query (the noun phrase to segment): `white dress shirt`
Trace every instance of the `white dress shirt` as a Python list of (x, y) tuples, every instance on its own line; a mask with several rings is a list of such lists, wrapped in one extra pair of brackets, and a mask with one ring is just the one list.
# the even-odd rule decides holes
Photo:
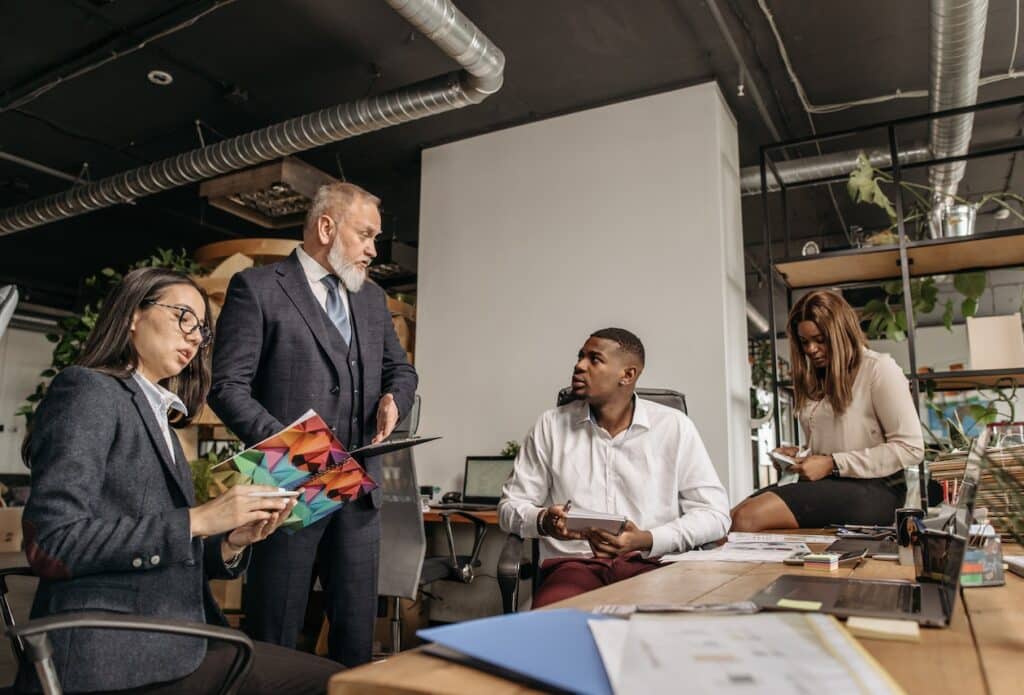
[(174, 449), (168, 419), (168, 410), (173, 409), (187, 416), (188, 412), (186, 407), (177, 395), (158, 384), (154, 384), (141, 375), (138, 371), (133, 371), (132, 376), (143, 392), (154, 414), (163, 436), (172, 461), (176, 461)]
[[(334, 274), (311, 257), (300, 244), (296, 249), (297, 256), (314, 296), (322, 308), (327, 312), (327, 305), (328, 291), (321, 278)], [(348, 294), (343, 285), (339, 284), (339, 295), (346, 312), (351, 316)]]
[[(538, 537), (537, 516), (546, 507), (572, 500), (572, 507), (623, 515), (654, 536), (650, 557), (685, 551), (726, 536), (730, 525), (728, 498), (692, 421), (680, 411), (636, 397), (633, 420), (629, 428), (613, 437), (593, 420), (588, 403), (580, 400), (544, 413), (527, 436), (515, 462), (513, 474), (505, 484), (498, 508), (501, 529), (528, 538)], [(592, 550), (586, 541), (561, 541), (546, 537), (541, 539), (542, 557), (592, 556)]]

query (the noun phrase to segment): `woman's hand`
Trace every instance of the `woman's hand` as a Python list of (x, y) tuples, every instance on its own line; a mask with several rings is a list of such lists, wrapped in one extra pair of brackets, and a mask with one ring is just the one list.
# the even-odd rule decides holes
[(798, 473), (800, 479), (804, 480), (813, 481), (819, 480), (829, 476), (833, 470), (834, 462), (830, 455), (812, 455), (801, 459), (797, 459), (797, 464), (790, 467), (790, 471)]
[[(774, 449), (772, 453), (782, 454), (791, 458), (795, 458), (801, 449), (795, 446), (784, 446)], [(781, 475), (783, 473), (781, 464), (773, 459), (770, 459), (775, 469), (777, 474)]]
[(285, 508), (275, 513), (271, 519), (264, 521), (256, 521), (237, 528), (230, 532), (225, 538), (226, 550), (232, 555), (236, 554), (248, 546), (263, 540), (275, 532), (289, 516), (296, 503), (295, 499), (287, 499)]
[(205, 537), (233, 531), (246, 525), (261, 522), (269, 522), (289, 506), (289, 500), (275, 497), (257, 497), (250, 494), (256, 492), (276, 492), (278, 488), (264, 485), (236, 485), (223, 494), (204, 504), (189, 509), (190, 529), (192, 537)]

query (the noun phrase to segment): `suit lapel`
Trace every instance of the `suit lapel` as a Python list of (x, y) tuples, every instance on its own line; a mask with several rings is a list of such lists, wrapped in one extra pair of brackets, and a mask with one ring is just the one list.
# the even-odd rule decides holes
[[(145, 426), (150, 439), (162, 463), (169, 472), (189, 504), (194, 504), (194, 492), (191, 482), (191, 478), (184, 480), (185, 466), (176, 464), (167, 448), (165, 439), (148, 400), (131, 376), (121, 380), (132, 394), (132, 400)], [(176, 437), (172, 437), (172, 442), (176, 444)], [(184, 461), (184, 456), (182, 452), (180, 460)], [(176, 450), (181, 449), (179, 444)]]
[[(330, 334), (325, 332), (325, 326), (337, 333), (337, 329), (332, 325), (313, 294), (296, 253), (294, 251), (288, 258), (277, 265), (278, 281), (283, 290), (295, 306), (300, 316), (307, 325), (321, 349), (330, 360), (336, 372), (340, 376), (344, 365), (339, 362), (339, 357), (343, 359), (344, 353), (339, 354), (330, 344)], [(338, 333), (339, 342), (344, 342)]]

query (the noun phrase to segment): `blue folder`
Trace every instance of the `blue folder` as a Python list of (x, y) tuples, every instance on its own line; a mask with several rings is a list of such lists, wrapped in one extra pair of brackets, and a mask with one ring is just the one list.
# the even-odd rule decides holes
[[(613, 617), (569, 609), (524, 612), (481, 619), (416, 631), (420, 638), (438, 644), (444, 649), (432, 651), (428, 646), (426, 651), (487, 670), (512, 679), (539, 684), (558, 691), (594, 695), (612, 695), (612, 690), (602, 661), (587, 624), (588, 620), (618, 619)], [(469, 658), (459, 660), (458, 655)]]

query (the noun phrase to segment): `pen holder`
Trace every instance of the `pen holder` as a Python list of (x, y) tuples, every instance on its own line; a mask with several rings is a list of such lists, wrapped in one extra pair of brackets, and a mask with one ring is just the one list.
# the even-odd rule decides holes
[(990, 526), (986, 526), (980, 533), (971, 536), (970, 543), (965, 552), (960, 582), (963, 587), (1000, 586), (1005, 584), (1003, 561), (1000, 538)]
[(906, 566), (914, 566), (914, 554), (911, 542), (911, 535), (916, 526), (914, 519), (923, 519), (924, 513), (921, 509), (912, 507), (896, 509), (894, 526), (897, 536), (898, 554), (899, 564)]

